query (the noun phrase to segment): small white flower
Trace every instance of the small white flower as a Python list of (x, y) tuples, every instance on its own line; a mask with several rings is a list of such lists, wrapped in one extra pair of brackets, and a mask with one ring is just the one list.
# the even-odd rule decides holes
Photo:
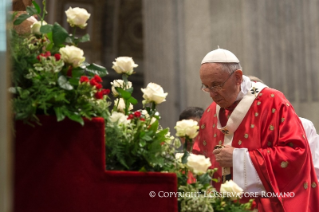
[(71, 26), (72, 27), (77, 26), (81, 28), (85, 28), (87, 24), (88, 23), (86, 23), (90, 16), (90, 14), (85, 9), (77, 7), (73, 8), (70, 7), (67, 11), (65, 11), (67, 17), (67, 21)]
[(131, 88), (132, 86), (132, 82), (128, 81), (125, 87), (125, 88), (124, 87), (124, 81), (119, 79), (120, 80), (113, 80), (115, 81), (111, 82), (112, 88), (112, 92), (115, 97), (117, 97), (119, 95), (115, 88), (118, 87), (122, 88), (123, 89), (127, 89)]
[(243, 191), (243, 189), (238, 186), (234, 181), (230, 180), (228, 181), (227, 181), (223, 184), (222, 184), (220, 189), (220, 193), (231, 193), (231, 195), (230, 195), (232, 200), (236, 200), (238, 196), (239, 197), (240, 197)]
[(163, 88), (159, 85), (154, 83), (149, 83), (145, 89), (141, 89), (144, 95), (143, 96), (144, 100), (145, 98), (145, 103), (154, 102), (157, 104), (159, 104), (167, 100), (165, 99), (168, 94), (169, 93), (164, 93), (164, 92)]
[(198, 127), (198, 122), (191, 119), (187, 120), (185, 120), (179, 121), (177, 122), (175, 128), (177, 132), (176, 135), (180, 137), (184, 137), (187, 136), (192, 139), (196, 137), (198, 133), (199, 125)]
[(147, 111), (146, 110), (142, 110), (141, 112), (142, 116), (143, 114), (145, 118), (148, 119), (150, 117)]
[(17, 89), (14, 87), (10, 87), (8, 90), (10, 93), (15, 94), (17, 93)]
[(70, 46), (66, 45), (68, 46), (62, 48), (61, 47), (59, 51), (61, 55), (61, 59), (66, 63), (72, 64), (73, 67), (77, 67), (81, 65), (84, 60), (85, 62), (85, 57), (83, 57), (84, 54), (83, 50), (74, 46)]
[(38, 22), (34, 22), (30, 27), (31, 29), (31, 33), (38, 35), (41, 35), (40, 29), (42, 25), (46, 25), (48, 24), (44, 21), (43, 21), (41, 26), (41, 21), (36, 21)]
[(126, 118), (129, 118), (122, 113), (114, 112), (113, 112), (110, 117), (110, 121), (114, 123), (118, 122), (118, 124), (125, 125), (129, 124), (130, 122), (131, 121)]
[(211, 163), (210, 158), (205, 158), (205, 156), (204, 155), (200, 155), (190, 154), (190, 155), (187, 159), (187, 166), (193, 170), (195, 174), (201, 174), (206, 173), (207, 169), (211, 166)]
[[(118, 111), (124, 112), (125, 108), (125, 102), (123, 98), (118, 98), (120, 99), (115, 99), (114, 104), (117, 108)], [(129, 111), (133, 109), (133, 105), (131, 103), (128, 109)]]
[(119, 57), (115, 59), (115, 63), (114, 61), (113, 64), (112, 68), (119, 74), (124, 74), (131, 75), (133, 72), (133, 68), (137, 67), (138, 65), (134, 63), (133, 59), (130, 57)]
[(185, 153), (176, 153), (175, 155), (175, 159), (179, 161), (179, 162), (183, 162), (181, 160), (184, 154)]

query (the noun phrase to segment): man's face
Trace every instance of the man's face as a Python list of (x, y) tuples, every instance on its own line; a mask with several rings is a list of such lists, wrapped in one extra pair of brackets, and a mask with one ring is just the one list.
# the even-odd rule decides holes
[(240, 90), (240, 86), (242, 78), (242, 70), (236, 70), (230, 77), (230, 73), (223, 70), (221, 65), (217, 63), (206, 63), (201, 65), (200, 72), (200, 78), (203, 85), (209, 88), (215, 86), (221, 85), (225, 82), (221, 90), (217, 92), (210, 91), (210, 95), (214, 102), (224, 109), (232, 105), (236, 100), (238, 94)]

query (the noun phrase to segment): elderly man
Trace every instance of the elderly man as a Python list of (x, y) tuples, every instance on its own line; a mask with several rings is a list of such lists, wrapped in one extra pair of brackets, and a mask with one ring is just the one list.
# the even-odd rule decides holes
[[(215, 176), (220, 181), (214, 185), (219, 190), (220, 185), (229, 175), (246, 192), (253, 192), (259, 196), (256, 200), (259, 211), (319, 211), (319, 190), (315, 171), (312, 163), (310, 149), (301, 122), (290, 103), (281, 92), (270, 88), (263, 84), (250, 81), (248, 77), (244, 76), (238, 58), (228, 50), (217, 49), (205, 55), (200, 70), (200, 76), (203, 86), (202, 90), (208, 93), (214, 102), (207, 108), (200, 122), (200, 131), (193, 148), (194, 153), (203, 154), (211, 158), (213, 168), (219, 168)], [(216, 145), (224, 148), (215, 149)], [(283, 195), (289, 193), (291, 195)]]

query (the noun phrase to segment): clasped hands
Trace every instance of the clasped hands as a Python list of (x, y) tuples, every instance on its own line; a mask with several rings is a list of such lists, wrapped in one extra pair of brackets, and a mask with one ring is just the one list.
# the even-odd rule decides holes
[(225, 145), (224, 148), (215, 149), (213, 152), (213, 153), (215, 156), (216, 160), (222, 168), (223, 167), (232, 167), (233, 165), (233, 152), (235, 148), (229, 145)]

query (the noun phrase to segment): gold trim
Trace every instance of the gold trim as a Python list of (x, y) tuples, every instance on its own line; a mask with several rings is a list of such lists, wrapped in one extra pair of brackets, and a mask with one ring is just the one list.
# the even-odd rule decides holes
[(260, 93), (259, 96), (262, 96), (262, 93)]
[(254, 124), (251, 124), (251, 128), (254, 128)]
[(238, 143), (240, 146), (242, 143), (242, 141), (240, 139)]
[(272, 125), (271, 124), (269, 128), (272, 132), (274, 130), (274, 126)]
[(261, 104), (260, 100), (258, 103), (257, 101), (257, 105), (260, 105)]
[(208, 108), (207, 112), (210, 112), (210, 108)]
[(317, 186), (316, 182), (313, 182), (311, 185), (312, 188), (315, 188)]
[(288, 162), (286, 161), (282, 161), (281, 163), (281, 167), (284, 168), (286, 168), (288, 166)]
[(281, 122), (284, 122), (285, 120), (285, 118), (281, 118)]
[(250, 136), (246, 133), (244, 136), (246, 139)]
[(287, 106), (291, 106), (287, 103), (286, 104)]
[(308, 187), (308, 183), (306, 181), (303, 186), (304, 186), (304, 189), (307, 189)]
[(271, 93), (271, 97), (274, 97), (276, 95), (272, 94)]
[(257, 117), (259, 115), (256, 111), (255, 116)]
[(275, 113), (276, 111), (276, 109), (274, 107), (272, 110), (272, 113)]

